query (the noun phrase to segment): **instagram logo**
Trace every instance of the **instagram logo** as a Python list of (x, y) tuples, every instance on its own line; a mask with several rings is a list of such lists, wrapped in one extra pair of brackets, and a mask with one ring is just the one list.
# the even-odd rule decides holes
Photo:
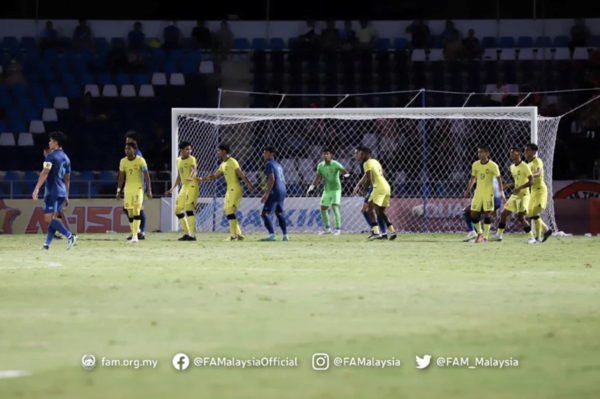
[(328, 370), (329, 366), (329, 355), (325, 353), (315, 353), (312, 357), (312, 368), (319, 371)]

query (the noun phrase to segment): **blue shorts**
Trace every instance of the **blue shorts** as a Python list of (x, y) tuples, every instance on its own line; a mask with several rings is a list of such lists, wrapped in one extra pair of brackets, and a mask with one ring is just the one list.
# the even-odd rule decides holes
[(64, 210), (64, 204), (66, 200), (66, 197), (58, 197), (53, 195), (49, 195), (44, 197), (44, 214), (47, 214), (61, 212)]
[(501, 198), (495, 196), (494, 199), (494, 211), (495, 211), (501, 208), (502, 202), (501, 203)]
[(270, 195), (265, 203), (263, 208), (263, 212), (269, 214), (269, 215), (274, 212), (284, 212), (284, 205), (285, 195)]
[(373, 190), (373, 186), (371, 185), (365, 197), (364, 202), (365, 203), (369, 203), (369, 199), (371, 194)]

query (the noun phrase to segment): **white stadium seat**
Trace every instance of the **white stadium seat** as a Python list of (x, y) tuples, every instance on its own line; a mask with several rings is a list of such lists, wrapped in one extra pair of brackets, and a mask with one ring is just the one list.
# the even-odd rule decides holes
[(426, 55), (425, 50), (421, 49), (414, 49), (411, 55), (411, 61), (416, 62), (421, 62), (426, 61)]
[(532, 48), (524, 48), (519, 51), (518, 58), (521, 61), (528, 61), (533, 60), (535, 59), (534, 52)]
[(105, 85), (102, 90), (102, 96), (105, 97), (118, 97), (118, 91), (116, 85), (110, 84), (109, 85)]
[(154, 90), (152, 85), (148, 84), (145, 84), (140, 86), (139, 96), (142, 97), (154, 97)]
[(55, 109), (53, 108), (47, 108), (43, 110), (42, 116), (42, 120), (46, 122), (56, 122), (58, 119), (57, 113)]
[(589, 53), (587, 48), (578, 47), (574, 49), (574, 51), (572, 59), (575, 60), (588, 60), (589, 58)]
[(516, 53), (515, 49), (508, 48), (501, 50), (500, 56), (500, 60), (503, 61), (515, 61), (516, 59)]
[(185, 79), (183, 74), (181, 73), (174, 73), (170, 75), (169, 82), (170, 85), (185, 85)]
[(68, 110), (69, 108), (69, 103), (67, 98), (65, 97), (56, 97), (53, 105), (55, 109), (62, 110)]
[(214, 73), (214, 65), (212, 61), (208, 60), (209, 61), (203, 61), (200, 63), (199, 72), (201, 74), (210, 74)]
[(121, 97), (136, 97), (136, 93), (135, 86), (130, 84), (126, 84), (121, 87)]
[(93, 97), (99, 97), (100, 95), (100, 91), (98, 85), (94, 84), (89, 84), (85, 86), (84, 90), (84, 94), (89, 92), (92, 96)]
[(46, 132), (44, 122), (39, 120), (30, 121), (29, 132), (34, 133), (44, 133)]
[(554, 59), (557, 60), (570, 60), (570, 52), (569, 48), (557, 48), (555, 51), (554, 55)]
[(152, 85), (167, 85), (167, 81), (166, 76), (164, 73), (154, 73), (152, 76), (152, 82), (151, 80)]
[(497, 61), (498, 56), (498, 52), (497, 49), (493, 48), (488, 48), (484, 50), (483, 59), (485, 61)]
[(0, 146), (15, 146), (16, 144), (15, 139), (13, 133), (3, 132), (5, 133), (0, 133)]
[(33, 146), (34, 144), (33, 135), (30, 133), (20, 133), (18, 137), (18, 146)]
[(443, 50), (441, 49), (431, 49), (429, 53), (429, 61), (434, 61), (432, 62), (444, 60), (444, 57)]

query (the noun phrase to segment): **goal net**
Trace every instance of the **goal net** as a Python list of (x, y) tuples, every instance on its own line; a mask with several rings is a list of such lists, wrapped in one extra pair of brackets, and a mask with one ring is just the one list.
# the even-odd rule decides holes
[[(231, 156), (238, 160), (241, 168), (259, 191), (250, 194), (246, 189), (237, 217), (244, 232), (265, 232), (260, 215), (262, 208), (261, 200), (267, 180), (264, 171), (264, 147), (273, 145), (278, 151), (277, 159), (284, 169), (287, 192), (285, 214), (289, 232), (316, 232), (323, 228), (320, 212), (320, 197), (323, 190), (322, 184), (310, 195), (305, 194), (316, 175), (316, 166), (321, 161), (323, 147), (331, 148), (335, 157), (352, 175), (342, 182), (342, 233), (360, 233), (370, 229), (360, 211), (365, 198), (351, 196), (353, 188), (361, 177), (360, 164), (353, 159), (356, 146), (364, 145), (372, 149), (372, 156), (380, 161), (392, 189), (392, 199), (387, 212), (397, 231), (409, 233), (436, 233), (465, 232), (463, 210), (471, 201), (463, 195), (470, 178), (472, 163), (477, 160), (477, 146), (487, 145), (491, 150), (491, 157), (499, 166), (505, 182), (511, 182), (509, 153), (512, 146), (523, 147), (531, 141), (539, 145), (538, 155), (545, 164), (545, 181), (548, 188), (548, 207), (542, 215), (545, 222), (556, 231), (552, 193), (552, 168), (557, 129), (560, 118), (538, 117), (536, 107), (500, 107), (494, 108), (277, 109), (173, 109), (172, 180), (177, 178), (175, 163), (179, 141), (191, 142), (200, 177), (213, 173), (218, 169), (217, 146), (225, 142), (231, 147)], [(226, 185), (224, 178), (201, 184), (197, 208), (197, 232), (229, 232), (223, 207)], [(507, 231), (522, 232), (516, 220), (511, 219)], [(179, 230), (178, 221), (172, 214), (172, 230)]]

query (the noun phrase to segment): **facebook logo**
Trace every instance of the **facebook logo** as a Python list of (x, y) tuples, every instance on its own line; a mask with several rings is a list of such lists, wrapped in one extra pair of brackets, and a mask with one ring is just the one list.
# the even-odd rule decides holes
[(186, 370), (189, 366), (190, 362), (189, 358), (186, 354), (182, 353), (177, 353), (173, 358), (172, 363), (175, 368), (176, 369), (181, 371), (182, 370)]

